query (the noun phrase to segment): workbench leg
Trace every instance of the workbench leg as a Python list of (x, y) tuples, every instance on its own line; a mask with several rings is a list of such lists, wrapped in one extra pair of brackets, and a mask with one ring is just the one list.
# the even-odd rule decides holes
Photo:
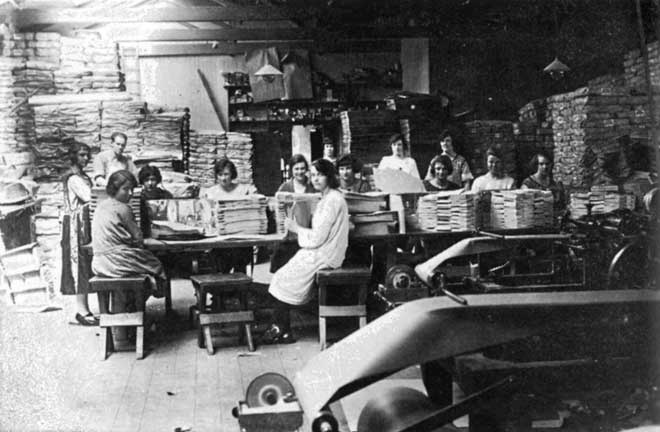
[(136, 357), (138, 360), (143, 359), (144, 355), (144, 326), (137, 326), (136, 331)]
[(205, 341), (207, 352), (210, 356), (214, 354), (214, 349), (211, 332), (211, 326), (209, 325), (204, 325), (203, 328), (204, 339)]
[(319, 334), (320, 350), (323, 351), (326, 347), (326, 318), (324, 317), (319, 317)]
[(251, 323), (245, 323), (244, 326), (245, 330), (245, 334), (247, 341), (248, 349), (251, 353), (255, 351), (255, 349), (251, 332)]

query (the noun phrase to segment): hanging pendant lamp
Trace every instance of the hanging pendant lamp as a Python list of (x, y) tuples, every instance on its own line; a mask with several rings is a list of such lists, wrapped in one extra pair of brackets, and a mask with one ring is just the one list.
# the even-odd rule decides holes
[(547, 73), (554, 79), (559, 79), (563, 77), (566, 72), (570, 71), (569, 67), (558, 59), (556, 56), (555, 59), (543, 69), (543, 73)]

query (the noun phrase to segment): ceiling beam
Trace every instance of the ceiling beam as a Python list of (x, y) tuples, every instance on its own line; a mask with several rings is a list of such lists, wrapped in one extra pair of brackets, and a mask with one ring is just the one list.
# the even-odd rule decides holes
[(400, 39), (404, 37), (421, 37), (420, 32), (407, 29), (387, 31), (361, 31), (357, 29), (350, 32), (336, 32), (316, 31), (309, 29), (266, 28), (260, 29), (214, 29), (180, 30), (169, 29), (153, 30), (142, 27), (137, 27), (132, 29), (120, 28), (112, 29), (108, 28), (104, 32), (108, 38), (119, 42), (160, 41), (164, 42), (189, 41), (281, 41), (304, 40), (330, 41), (346, 39), (375, 40)]
[(87, 25), (95, 23), (119, 23), (173, 22), (182, 21), (192, 22), (201, 21), (258, 21), (291, 19), (283, 15), (279, 9), (265, 6), (243, 6), (227, 5), (226, 7), (220, 6), (211, 7), (161, 8), (73, 8), (51, 9), (18, 9), (13, 11), (17, 28), (24, 30), (36, 25), (47, 24), (74, 24)]
[(232, 55), (241, 54), (256, 49), (274, 47), (281, 50), (296, 49), (306, 49), (320, 53), (347, 52), (400, 52), (400, 41), (396, 40), (368, 41), (339, 40), (332, 43), (320, 44), (313, 42), (298, 41), (274, 43), (270, 42), (237, 43), (223, 42), (210, 44), (206, 43), (178, 44), (160, 44), (140, 43), (138, 51), (139, 57), (182, 56), (197, 56)]

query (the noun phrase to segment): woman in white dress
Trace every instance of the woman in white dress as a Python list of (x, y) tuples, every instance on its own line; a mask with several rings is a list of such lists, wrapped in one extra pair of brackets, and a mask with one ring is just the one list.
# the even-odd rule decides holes
[(378, 167), (380, 169), (389, 169), (400, 170), (414, 177), (419, 178), (420, 177), (416, 162), (413, 158), (406, 156), (407, 149), (403, 139), (402, 135), (397, 133), (391, 136), (389, 141), (392, 153), (392, 156), (384, 156), (381, 160)]
[(334, 165), (325, 159), (320, 159), (313, 162), (311, 168), (311, 181), (316, 190), (323, 195), (313, 215), (311, 228), (300, 227), (294, 219), (287, 219), (285, 225), (289, 231), (297, 233), (300, 249), (289, 262), (279, 269), (274, 275), (269, 288), (269, 293), (273, 296), (276, 303), (274, 321), (266, 331), (262, 339), (262, 343), (291, 343), (296, 341), (291, 333), (289, 312), (290, 306), (305, 305), (312, 297), (312, 289), (316, 272), (324, 268), (339, 268), (344, 260), (348, 242), (349, 223), (347, 205), (342, 193), (338, 189), (339, 183)]

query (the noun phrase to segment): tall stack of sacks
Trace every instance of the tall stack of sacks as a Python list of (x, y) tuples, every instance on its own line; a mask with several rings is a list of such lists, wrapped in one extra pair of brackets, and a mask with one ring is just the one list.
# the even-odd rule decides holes
[(101, 101), (101, 126), (100, 130), (102, 146), (109, 143), (112, 133), (117, 132), (121, 132), (127, 135), (127, 140), (125, 152), (131, 155), (137, 154), (142, 146), (142, 137), (139, 135), (141, 122), (145, 120), (145, 104), (127, 97), (127, 100), (117, 101)]
[(14, 72), (23, 68), (25, 64), (24, 60), (13, 58), (0, 58), (0, 111), (0, 149), (4, 151), (12, 151), (19, 150), (28, 151), (33, 143), (34, 137), (34, 120), (33, 115), (27, 104), (25, 104), (25, 88), (21, 87), (17, 85), (17, 77)]
[(95, 154), (99, 150), (100, 114), (100, 105), (98, 101), (89, 102), (81, 95), (81, 97), (67, 100), (67, 103), (63, 103), (55, 96), (39, 96), (31, 99), (35, 115), (35, 129), (37, 137), (34, 147), (37, 169), (34, 179), (44, 181), (58, 179), (70, 167), (67, 158), (68, 150), (67, 139), (74, 139), (90, 146)]
[(83, 36), (61, 38), (61, 68), (55, 72), (55, 82), (59, 93), (74, 93), (120, 91), (124, 90), (123, 77), (119, 66), (118, 45), (114, 42), (103, 40), (96, 34), (91, 33)]
[[(633, 88), (646, 90), (646, 78), (644, 66), (644, 61), (640, 50), (634, 50), (625, 55), (623, 64), (624, 68), (624, 78), (626, 85)], [(652, 85), (657, 88), (660, 87), (660, 43), (656, 41), (647, 45), (647, 52), (648, 54)]]
[(513, 132), (513, 123), (508, 121), (486, 120), (466, 122), (465, 136), (464, 137), (466, 145), (464, 156), (467, 160), (475, 177), (483, 174), (487, 172), (486, 159), (486, 152), (491, 147), (497, 150), (501, 156), (504, 170), (510, 176), (516, 177), (516, 145)]
[(172, 160), (182, 161), (183, 153), (181, 139), (181, 130), (182, 120), (185, 113), (183, 108), (171, 108), (165, 107), (149, 106), (137, 132), (140, 147), (136, 157), (155, 160), (149, 164), (159, 167), (162, 170), (173, 171), (172, 164)]
[[(605, 86), (598, 82), (592, 87), (584, 87), (572, 92), (553, 96), (548, 99), (553, 121), (554, 145), (554, 178), (568, 186), (587, 189), (593, 185), (610, 182), (604, 168), (609, 155), (618, 151), (618, 139), (622, 136), (648, 136), (650, 121), (647, 110), (648, 97), (639, 94), (629, 87)], [(656, 98), (656, 105), (660, 104), (660, 94)], [(660, 120), (660, 111), (658, 113), (656, 121)]]

